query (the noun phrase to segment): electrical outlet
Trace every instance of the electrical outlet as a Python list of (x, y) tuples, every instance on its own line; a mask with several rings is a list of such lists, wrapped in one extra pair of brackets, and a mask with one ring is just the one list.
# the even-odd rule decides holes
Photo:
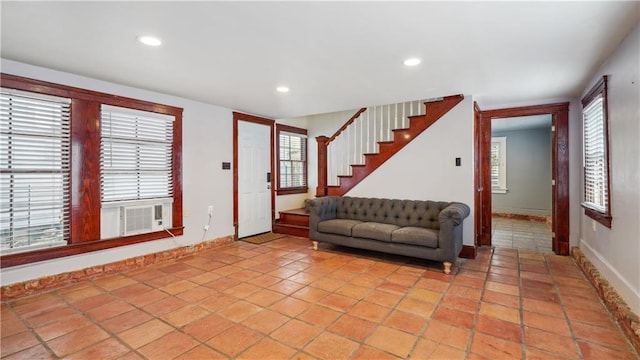
[(209, 205), (208, 208), (208, 216), (212, 217), (213, 215), (213, 205)]

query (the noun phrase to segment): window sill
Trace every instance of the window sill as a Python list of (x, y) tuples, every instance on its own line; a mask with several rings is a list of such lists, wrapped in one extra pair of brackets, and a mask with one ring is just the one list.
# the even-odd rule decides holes
[[(156, 232), (124, 237), (83, 242), (45, 249), (4, 255), (0, 256), (0, 268), (4, 268), (36, 262), (69, 256), (76, 255), (128, 245), (149, 241), (172, 237), (167, 231)], [(183, 227), (174, 227), (168, 230), (175, 236), (183, 235)]]
[(280, 195), (300, 194), (307, 193), (308, 191), (308, 187), (302, 187), (300, 188), (285, 188), (276, 190), (277, 194)]
[(492, 193), (497, 194), (504, 194), (508, 193), (508, 189), (504, 188), (506, 189), (501, 189), (495, 188), (497, 189), (492, 189)]
[(601, 224), (606, 227), (610, 229), (612, 228), (612, 216), (609, 214), (605, 214), (588, 207), (583, 204), (584, 210), (585, 215)]

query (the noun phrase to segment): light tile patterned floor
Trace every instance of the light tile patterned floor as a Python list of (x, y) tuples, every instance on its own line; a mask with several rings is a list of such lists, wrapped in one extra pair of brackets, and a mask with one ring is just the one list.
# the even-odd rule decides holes
[(239, 242), (176, 261), (85, 282), (62, 289), (1, 304), (1, 356), (8, 359), (58, 358), (79, 359), (399, 359), (537, 359), (546, 358), (579, 359), (636, 359), (637, 355), (601, 303), (593, 290), (571, 258), (509, 249), (480, 249), (478, 259), (458, 262), (453, 275), (442, 274), (439, 264), (321, 245), (321, 250), (313, 252), (307, 239), (288, 237), (261, 245)]
[(492, 244), (494, 247), (520, 249), (544, 253), (552, 252), (552, 234), (550, 226), (543, 222), (537, 221), (513, 219), (497, 217), (492, 217)]

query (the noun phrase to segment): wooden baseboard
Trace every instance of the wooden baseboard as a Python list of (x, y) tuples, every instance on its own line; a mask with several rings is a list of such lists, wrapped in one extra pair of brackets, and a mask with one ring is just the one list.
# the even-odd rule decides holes
[(536, 221), (541, 222), (545, 222), (549, 223), (550, 221), (551, 216), (533, 215), (523, 214), (501, 213), (491, 213), (492, 217), (496, 217), (512, 219), (523, 220)]
[(477, 250), (476, 246), (463, 245), (463, 247), (459, 255), (460, 258), (474, 259), (476, 258)]
[(79, 282), (107, 276), (119, 272), (131, 270), (180, 258), (211, 249), (226, 245), (234, 241), (232, 236), (225, 237), (209, 240), (193, 245), (185, 246), (154, 253), (121, 260), (116, 262), (93, 266), (88, 268), (47, 276), (40, 278), (7, 285), (3, 285), (0, 289), (0, 297), (1, 301), (5, 301), (14, 299), (60, 288)]

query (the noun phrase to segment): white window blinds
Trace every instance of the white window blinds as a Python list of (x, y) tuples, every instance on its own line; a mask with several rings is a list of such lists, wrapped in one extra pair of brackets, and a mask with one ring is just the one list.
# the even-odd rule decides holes
[(583, 160), (584, 166), (584, 205), (597, 211), (602, 213), (606, 213), (608, 209), (607, 167), (606, 158), (605, 133), (604, 108), (604, 99), (601, 93), (593, 99), (583, 110), (584, 156)]
[(280, 170), (279, 189), (307, 187), (306, 178), (306, 145), (307, 139), (305, 135), (284, 132), (280, 132), (279, 141), (279, 151)]
[(101, 111), (101, 194), (102, 202), (109, 202), (129, 200), (138, 200), (158, 198), (168, 198), (173, 196), (172, 171), (173, 116), (103, 105)]
[(70, 225), (70, 100), (61, 98), (13, 90), (1, 89), (0, 97), (0, 252), (4, 254), (55, 246), (66, 245), (69, 237)]
[(499, 187), (499, 178), (500, 170), (499, 172), (500, 160), (500, 145), (496, 142), (492, 142), (491, 145), (491, 185), (496, 188)]
[(506, 137), (492, 137), (490, 153), (491, 159), (491, 163), (490, 170), (492, 191), (499, 193), (506, 193), (507, 189), (506, 184)]

